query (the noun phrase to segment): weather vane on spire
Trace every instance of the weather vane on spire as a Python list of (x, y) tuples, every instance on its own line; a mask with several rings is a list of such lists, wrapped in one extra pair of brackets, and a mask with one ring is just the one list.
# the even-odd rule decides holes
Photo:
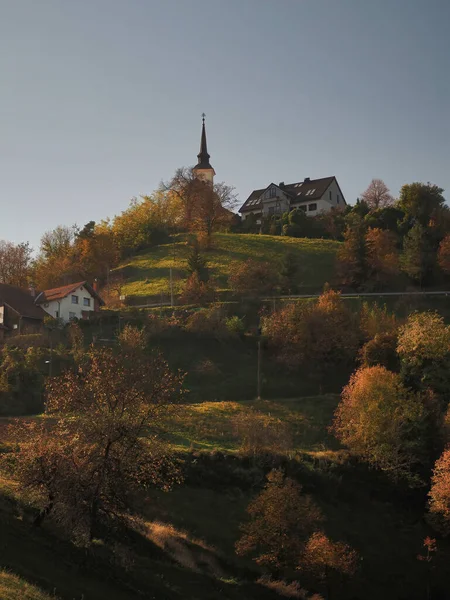
[(205, 120), (206, 115), (203, 111), (202, 116), (202, 120), (204, 124)]

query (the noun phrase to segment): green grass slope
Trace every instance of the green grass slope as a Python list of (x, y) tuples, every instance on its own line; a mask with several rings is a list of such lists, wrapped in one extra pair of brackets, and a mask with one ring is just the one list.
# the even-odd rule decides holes
[[(235, 262), (241, 262), (250, 258), (255, 260), (266, 261), (272, 264), (279, 264), (285, 254), (291, 252), (297, 257), (299, 266), (297, 281), (300, 290), (306, 293), (321, 291), (324, 284), (334, 279), (336, 252), (340, 246), (339, 242), (328, 240), (240, 234), (215, 234), (212, 248), (206, 254), (211, 275), (216, 278), (220, 290), (229, 290), (228, 277)], [(169, 272), (172, 267), (175, 293), (179, 291), (186, 276), (186, 268), (188, 251), (187, 236), (181, 234), (173, 237), (171, 243), (158, 246), (150, 250), (132, 257), (123, 263), (116, 271), (124, 275), (126, 282), (123, 293), (130, 296), (156, 296), (169, 294)]]

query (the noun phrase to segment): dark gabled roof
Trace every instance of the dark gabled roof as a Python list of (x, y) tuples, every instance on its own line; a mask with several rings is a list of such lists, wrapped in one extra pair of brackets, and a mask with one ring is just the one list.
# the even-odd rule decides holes
[[(250, 202), (254, 200), (258, 200), (263, 193), (268, 188), (262, 188), (264, 189), (255, 190), (252, 192), (245, 202), (241, 207), (238, 212), (242, 212), (243, 209), (248, 209), (249, 207)], [(260, 199), (259, 202), (255, 202), (252, 206), (252, 210), (253, 210), (253, 206), (256, 206), (262, 203)]]
[(82, 286), (95, 298), (99, 301), (100, 305), (104, 305), (104, 302), (97, 292), (94, 289), (87, 281), (82, 281), (80, 282), (74, 283), (59, 287), (46, 290), (40, 293), (36, 299), (36, 304), (41, 304), (57, 300), (63, 299)]
[(302, 201), (317, 200), (322, 197), (335, 178), (334, 176), (331, 177), (323, 178), (290, 184), (286, 185), (284, 189), (291, 196), (294, 203)]
[(6, 284), (0, 284), (0, 305), (6, 305), (23, 317), (43, 320), (46, 315), (45, 311), (39, 306), (35, 305), (35, 298), (31, 295), (30, 291)]
[[(277, 186), (291, 198), (291, 204), (299, 203), (303, 201), (307, 202), (322, 198), (327, 189), (336, 178), (332, 176), (329, 177), (311, 180), (312, 179), (290, 184), (284, 184), (281, 186)], [(271, 183), (268, 187), (258, 190), (254, 190), (243, 205), (238, 211), (241, 212), (254, 209), (261, 201), (253, 203), (252, 201), (261, 196), (265, 190), (275, 184)], [(342, 196), (345, 203), (345, 198)]]

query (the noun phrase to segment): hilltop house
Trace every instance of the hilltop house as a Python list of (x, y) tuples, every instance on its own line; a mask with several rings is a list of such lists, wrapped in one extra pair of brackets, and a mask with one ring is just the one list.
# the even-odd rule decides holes
[(321, 213), (329, 211), (333, 208), (345, 207), (347, 203), (335, 176), (325, 178), (315, 179), (306, 178), (300, 182), (289, 184), (282, 182), (277, 185), (273, 183), (264, 188), (253, 191), (239, 210), (244, 220), (253, 214), (258, 225), (261, 221), (261, 217), (280, 214), (297, 208), (306, 212), (307, 216), (315, 216)]
[(11, 334), (36, 333), (40, 331), (46, 314), (42, 308), (36, 305), (32, 292), (13, 286), (5, 284), (0, 284), (0, 341), (6, 335)]
[(100, 306), (104, 305), (104, 302), (95, 289), (86, 281), (83, 281), (44, 291), (39, 294), (34, 301), (40, 307), (48, 314), (55, 318), (59, 318), (65, 322), (69, 322), (72, 318), (85, 319), (89, 317), (91, 312), (98, 311)]

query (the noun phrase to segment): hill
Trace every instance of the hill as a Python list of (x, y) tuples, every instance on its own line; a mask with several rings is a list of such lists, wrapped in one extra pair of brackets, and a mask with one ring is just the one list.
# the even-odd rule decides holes
[[(296, 238), (249, 234), (214, 234), (212, 250), (205, 252), (211, 275), (217, 279), (219, 290), (224, 291), (229, 290), (228, 277), (235, 262), (250, 259), (265, 261), (277, 265), (289, 251), (298, 259), (299, 268), (297, 278), (297, 283), (301, 292), (306, 293), (320, 292), (326, 282), (330, 282), (334, 279), (335, 259), (340, 242), (318, 239)], [(188, 252), (187, 236), (183, 234), (173, 236), (171, 243), (161, 245), (132, 257), (120, 265), (116, 272), (123, 274), (126, 282), (122, 293), (128, 296), (148, 297), (153, 296), (159, 300), (162, 293), (167, 298), (169, 291), (169, 272), (172, 267), (174, 283), (174, 293), (180, 291), (182, 283), (186, 278), (186, 268)]]

